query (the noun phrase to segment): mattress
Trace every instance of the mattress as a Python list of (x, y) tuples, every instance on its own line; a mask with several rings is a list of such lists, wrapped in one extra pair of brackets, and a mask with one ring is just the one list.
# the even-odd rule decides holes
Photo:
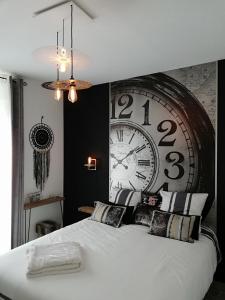
[[(126, 225), (116, 228), (87, 219), (61, 229), (27, 244), (19, 247), (0, 257), (0, 292), (13, 300), (91, 300), (166, 300), (170, 299), (177, 300), (202, 300), (211, 284), (217, 264), (217, 256), (215, 247), (212, 241), (205, 236), (200, 235), (200, 240), (192, 244), (155, 236), (148, 234), (148, 227), (137, 225)], [(26, 257), (26, 250), (32, 243), (45, 244), (66, 241), (75, 241), (80, 243), (82, 247), (83, 265), (82, 270), (76, 273), (38, 277), (30, 279), (26, 277), (27, 262)]]

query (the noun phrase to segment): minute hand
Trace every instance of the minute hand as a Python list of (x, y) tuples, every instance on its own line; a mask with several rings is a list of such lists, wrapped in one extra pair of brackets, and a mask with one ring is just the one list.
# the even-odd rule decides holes
[(121, 162), (129, 156), (131, 155), (136, 151), (137, 147), (133, 149), (134, 150), (129, 151), (127, 155), (119, 161), (121, 161)]

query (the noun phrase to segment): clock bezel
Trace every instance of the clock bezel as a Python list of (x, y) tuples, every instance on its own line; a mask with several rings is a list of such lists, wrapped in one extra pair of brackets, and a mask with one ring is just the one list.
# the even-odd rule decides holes
[[(130, 127), (138, 131), (147, 139), (149, 143), (151, 148), (154, 155), (155, 162), (154, 163), (154, 170), (152, 178), (148, 184), (146, 188), (142, 189), (136, 189), (138, 190), (149, 191), (154, 185), (156, 181), (158, 176), (160, 163), (159, 156), (158, 152), (157, 147), (153, 139), (149, 133), (138, 124), (134, 122), (125, 120), (121, 120), (119, 121), (115, 121), (111, 122), (110, 127), (110, 136), (111, 134), (111, 130), (113, 127), (120, 126), (125, 126)], [(110, 159), (110, 167), (111, 165), (111, 157)], [(124, 187), (127, 188), (131, 188), (129, 187)]]

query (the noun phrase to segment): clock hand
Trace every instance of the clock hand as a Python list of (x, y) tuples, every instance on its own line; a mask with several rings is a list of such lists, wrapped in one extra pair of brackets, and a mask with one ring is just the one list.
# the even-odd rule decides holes
[(110, 154), (113, 159), (114, 157), (117, 161), (117, 163), (113, 165), (113, 169), (114, 167), (115, 169), (118, 164), (122, 164), (125, 168), (126, 169), (128, 169), (128, 166), (123, 164), (122, 161), (127, 158), (127, 157), (131, 155), (136, 151), (137, 147), (129, 151), (127, 155), (123, 158), (119, 160), (120, 159), (117, 159), (113, 153)]
[(117, 163), (119, 161), (113, 153), (110, 153), (110, 156), (115, 159), (117, 160)]
[(122, 160), (117, 159), (115, 155), (112, 153), (110, 153), (110, 156), (118, 161), (117, 162), (117, 163), (113, 165), (113, 169), (114, 167), (115, 169), (118, 164), (122, 164), (126, 170), (127, 168), (128, 170), (128, 166), (122, 163)]
[(113, 169), (114, 168), (118, 167), (116, 166), (120, 164), (124, 166), (125, 169), (128, 169), (128, 166), (124, 164), (123, 164), (121, 160), (120, 160), (115, 164), (113, 165)]
[(119, 161), (121, 161), (121, 162), (129, 156), (131, 155), (136, 151), (137, 147), (133, 149), (134, 150), (129, 151), (127, 155)]

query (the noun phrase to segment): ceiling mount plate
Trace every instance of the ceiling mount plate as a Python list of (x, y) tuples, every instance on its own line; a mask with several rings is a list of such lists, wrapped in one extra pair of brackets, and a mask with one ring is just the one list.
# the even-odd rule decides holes
[(71, 3), (78, 7), (82, 12), (92, 20), (96, 19), (95, 18), (95, 16), (86, 9), (76, 0), (64, 0), (66, 1), (61, 1), (54, 4), (50, 6), (44, 8), (35, 12), (33, 16), (35, 17), (49, 11), (66, 4), (69, 3)]

